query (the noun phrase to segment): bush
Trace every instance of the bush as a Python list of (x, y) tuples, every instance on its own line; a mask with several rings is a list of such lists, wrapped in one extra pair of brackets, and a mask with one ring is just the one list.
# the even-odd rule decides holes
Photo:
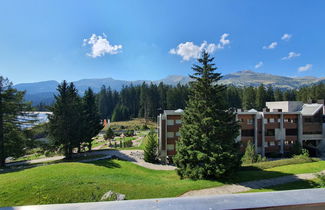
[(125, 136), (129, 137), (134, 136), (134, 130), (128, 130), (124, 133), (125, 135)]
[(250, 164), (258, 162), (266, 161), (266, 158), (261, 156), (261, 155), (255, 153), (255, 149), (253, 143), (252, 145), (251, 141), (248, 141), (245, 152), (244, 156), (242, 158), (242, 163), (246, 164)]
[(310, 158), (309, 155), (309, 153), (307, 149), (302, 149), (301, 152), (302, 153), (298, 155), (294, 155), (293, 158), (298, 159), (306, 159)]
[(157, 149), (158, 145), (157, 141), (157, 137), (153, 130), (151, 130), (147, 136), (146, 139), (147, 144), (145, 145), (144, 154), (144, 160), (147, 162), (153, 163), (157, 162)]
[(109, 127), (106, 132), (104, 137), (106, 140), (111, 139), (113, 139), (115, 135), (113, 130), (111, 130), (113, 129)]
[(144, 130), (148, 130), (150, 128), (146, 125), (148, 124), (143, 124), (141, 129)]
[(320, 181), (318, 183), (319, 187), (324, 188), (325, 188), (325, 174), (323, 173), (318, 173), (320, 174), (316, 174), (316, 178)]

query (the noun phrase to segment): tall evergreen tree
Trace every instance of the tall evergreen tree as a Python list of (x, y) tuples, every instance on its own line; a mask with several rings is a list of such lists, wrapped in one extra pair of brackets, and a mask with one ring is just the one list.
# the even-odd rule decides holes
[(235, 118), (235, 114), (230, 110), (225, 110), (225, 102), (224, 98), (225, 92), (225, 86), (216, 83), (221, 79), (221, 74), (215, 72), (216, 68), (212, 62), (213, 60), (206, 52), (202, 52), (202, 57), (198, 59), (199, 65), (193, 65), (194, 74), (190, 76), (193, 80), (190, 84), (190, 96), (182, 118), (181, 136), (176, 147), (177, 153), (174, 158), (174, 162), (178, 168), (177, 171), (182, 178), (188, 177), (194, 179), (217, 178), (228, 175), (235, 171), (240, 166), (240, 159), (238, 153), (238, 147), (236, 146), (235, 139), (238, 135), (239, 126)]
[(49, 109), (54, 113), (49, 116), (49, 132), (51, 137), (56, 145), (63, 145), (65, 155), (67, 159), (72, 158), (73, 147), (79, 147), (80, 144), (82, 123), (81, 125), (80, 120), (81, 118), (80, 99), (78, 96), (77, 91), (72, 82), (70, 85), (64, 80), (57, 88), (59, 94), (55, 96), (55, 104)]
[(278, 88), (276, 88), (274, 92), (274, 97), (275, 101), (283, 101), (283, 95), (282, 91)]
[(20, 126), (21, 122), (18, 120), (18, 116), (23, 115), (23, 111), (26, 111), (27, 105), (23, 100), (24, 95), (25, 93), (21, 91), (18, 91), (12, 87), (12, 83), (7, 79), (1, 76), (0, 77), (0, 167), (5, 167), (5, 159), (10, 156), (17, 157), (23, 154), (24, 142), (25, 138)]
[(82, 141), (87, 143), (89, 151), (92, 147), (92, 138), (96, 136), (100, 131), (103, 127), (101, 121), (97, 106), (95, 99), (95, 96), (91, 88), (88, 88), (85, 92), (83, 99), (82, 110), (82, 116), (80, 116), (82, 119), (83, 123), (83, 127), (82, 131), (83, 137)]
[(267, 99), (267, 93), (263, 84), (262, 84), (257, 88), (256, 93), (256, 106), (257, 110), (261, 110), (265, 107), (265, 103)]
[(244, 87), (243, 96), (243, 101), (242, 99), (243, 107), (244, 109), (248, 109), (247, 110), (256, 108), (256, 93), (254, 87), (250, 86), (245, 88)]
[(272, 85), (268, 85), (267, 90), (266, 96), (267, 94), (266, 99), (266, 101), (271, 102), (271, 101), (275, 101), (274, 95), (274, 91)]

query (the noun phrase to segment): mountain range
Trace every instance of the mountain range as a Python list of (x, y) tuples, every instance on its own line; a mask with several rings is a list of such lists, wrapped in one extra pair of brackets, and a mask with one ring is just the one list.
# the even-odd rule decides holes
[[(223, 77), (220, 81), (220, 83), (228, 85), (233, 85), (241, 87), (248, 86), (257, 86), (262, 83), (265, 85), (271, 85), (275, 88), (290, 89), (295, 89), (307, 85), (325, 82), (325, 77), (320, 78), (314, 77), (288, 77), (256, 72), (247, 70), (237, 72), (225, 75)], [(103, 85), (110, 87), (114, 90), (120, 90), (123, 86), (132, 85), (139, 85), (144, 82), (158, 84), (162, 82), (169, 85), (186, 84), (191, 80), (188, 76), (172, 75), (163, 79), (151, 81), (149, 80), (137, 80), (133, 81), (121, 80), (116, 80), (112, 78), (88, 79), (84, 79), (73, 82), (80, 93), (83, 93), (89, 86), (97, 93)], [(50, 103), (54, 100), (54, 95), (59, 82), (52, 80), (46, 81), (31, 83), (23, 83), (14, 85), (15, 89), (26, 91), (25, 99), (33, 102), (34, 105), (41, 102), (46, 103)]]

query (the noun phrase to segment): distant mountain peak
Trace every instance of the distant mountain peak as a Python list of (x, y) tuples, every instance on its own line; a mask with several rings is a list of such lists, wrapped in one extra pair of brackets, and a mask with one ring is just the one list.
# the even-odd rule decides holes
[[(233, 85), (241, 87), (248, 86), (259, 86), (261, 83), (265, 85), (271, 85), (274, 87), (288, 89), (298, 88), (302, 86), (321, 82), (325, 82), (325, 78), (307, 77), (291, 77), (281, 76), (264, 73), (256, 72), (247, 69), (229, 74), (223, 75), (223, 77), (220, 81), (220, 83), (228, 85)], [(106, 78), (88, 79), (83, 79), (73, 82), (81, 95), (89, 86), (97, 93), (103, 85), (114, 90), (120, 90), (123, 86), (140, 85), (144, 82), (158, 84), (161, 82), (168, 85), (187, 84), (191, 80), (188, 76), (178, 75), (170, 75), (165, 78), (153, 81), (147, 80), (137, 80), (133, 81), (121, 80), (116, 80), (110, 77)], [(53, 99), (53, 94), (56, 93), (58, 82), (53, 80), (46, 81), (31, 83), (23, 83), (13, 86), (19, 90), (26, 90), (26, 100), (32, 100), (34, 105), (43, 101), (46, 96), (48, 100)]]

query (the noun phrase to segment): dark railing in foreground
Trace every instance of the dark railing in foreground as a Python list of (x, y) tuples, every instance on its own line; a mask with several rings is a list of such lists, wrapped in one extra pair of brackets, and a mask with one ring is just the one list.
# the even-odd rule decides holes
[(123, 201), (100, 202), (84, 203), (64, 204), (46, 205), (30, 206), (12, 207), (0, 208), (0, 210), (28, 210), (32, 209), (39, 210), (65, 210), (69, 209), (88, 210), (92, 209), (101, 210), (107, 209), (130, 210), (156, 209), (181, 210), (189, 209), (194, 210), (205, 209), (209, 210), (216, 209), (290, 209), (325, 209), (325, 188), (323, 189), (315, 189), (297, 190), (274, 192), (254, 193), (234, 194), (214, 196), (173, 198), (151, 199)]

